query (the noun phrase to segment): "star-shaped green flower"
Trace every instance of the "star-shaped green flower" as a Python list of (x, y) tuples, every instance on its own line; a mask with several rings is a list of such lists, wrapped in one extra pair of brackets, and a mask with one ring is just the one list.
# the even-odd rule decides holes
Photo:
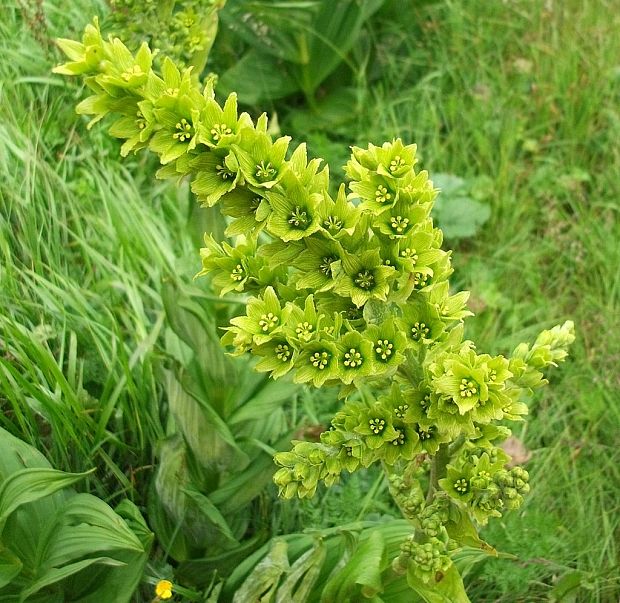
[(285, 170), (285, 157), (290, 139), (290, 137), (280, 137), (275, 142), (271, 142), (271, 137), (264, 133), (257, 132), (249, 128), (241, 131), (239, 142), (232, 147), (237, 158), (242, 173), (248, 185), (259, 190), (273, 188), (283, 177)]
[(296, 373), (294, 378), (295, 382), (300, 383), (312, 382), (315, 387), (321, 387), (328, 379), (334, 379), (338, 377), (338, 351), (336, 346), (331, 342), (324, 339), (321, 339), (310, 342), (302, 347), (302, 351), (295, 364)]
[(285, 242), (292, 241), (297, 241), (312, 234), (318, 230), (320, 226), (319, 206), (324, 196), (318, 193), (310, 193), (304, 188), (299, 180), (289, 177), (285, 191), (267, 191), (265, 194), (272, 208), (272, 212), (267, 221), (267, 229), (269, 233)]
[(256, 297), (250, 298), (246, 310), (246, 316), (233, 317), (230, 322), (237, 332), (242, 332), (251, 336), (254, 344), (259, 345), (266, 343), (272, 339), (275, 335), (282, 332), (282, 327), (286, 320), (290, 310), (286, 309), (282, 309), (279, 299), (275, 291), (272, 287), (267, 287), (262, 297)]
[(392, 424), (392, 418), (389, 412), (379, 404), (378, 403), (360, 413), (357, 418), (358, 422), (353, 429), (354, 432), (364, 436), (364, 442), (371, 450), (375, 450), (383, 446), (392, 446), (391, 442), (398, 438), (399, 434), (394, 428)]
[(389, 284), (391, 279), (395, 274), (394, 268), (384, 265), (377, 249), (363, 251), (358, 255), (342, 254), (342, 272), (336, 279), (334, 290), (338, 295), (349, 297), (356, 306), (362, 307), (371, 297), (385, 302), (390, 288)]
[(366, 377), (372, 373), (374, 367), (372, 342), (364, 337), (356, 331), (352, 331), (347, 333), (339, 339), (337, 343), (339, 358), (339, 376), (343, 383), (348, 384), (352, 383), (354, 380)]
[(191, 185), (191, 189), (203, 205), (210, 207), (214, 206), (225, 194), (233, 190), (241, 180), (241, 175), (236, 158), (233, 154), (220, 150), (215, 150), (208, 152), (204, 152), (191, 162), (191, 168), (195, 176)]

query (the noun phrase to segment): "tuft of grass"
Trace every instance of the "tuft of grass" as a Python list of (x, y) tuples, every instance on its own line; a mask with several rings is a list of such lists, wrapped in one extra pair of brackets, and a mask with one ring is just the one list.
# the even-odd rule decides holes
[[(488, 528), (487, 536), (494, 546), (520, 556), (518, 563), (488, 561), (470, 586), (474, 601), (537, 601), (552, 596), (551, 586), (570, 571), (582, 571), (581, 586), (575, 591), (578, 602), (616, 602), (620, 594), (618, 501), (620, 492), (620, 451), (617, 446), (620, 409), (617, 366), (620, 355), (620, 226), (618, 217), (620, 192), (620, 80), (618, 68), (620, 16), (614, 2), (542, 1), (497, 2), (450, 0), (414, 7), (414, 3), (391, 5), (402, 17), (377, 22), (372, 35), (378, 49), (368, 74), (377, 78), (373, 86), (359, 91), (365, 98), (357, 139), (378, 142), (396, 135), (418, 143), (425, 168), (466, 177), (489, 177), (493, 183), (486, 200), (493, 215), (476, 238), (459, 244), (455, 250), (455, 285), (472, 290), (471, 306), (478, 316), (467, 325), (482, 350), (508, 353), (517, 342), (531, 340), (537, 331), (568, 318), (574, 320), (578, 336), (569, 362), (558, 371), (544, 397), (535, 399), (527, 424), (515, 431), (535, 453), (530, 465), (533, 491), (521, 512), (511, 514)], [(414, 35), (408, 35), (400, 23), (414, 21)]]
[[(106, 499), (127, 495), (141, 499), (153, 461), (153, 445), (164, 435), (162, 390), (156, 373), (162, 357), (156, 345), (162, 329), (164, 312), (159, 289), (163, 277), (189, 279), (198, 266), (196, 251), (187, 229), (188, 195), (151, 180), (155, 166), (139, 158), (127, 167), (118, 161), (118, 147), (102, 132), (86, 132), (85, 123), (75, 118), (74, 107), (80, 91), (49, 74), (58, 57), (32, 42), (17, 9), (8, 8), (0, 27), (0, 44), (4, 58), (0, 71), (0, 425), (45, 452), (54, 467), (77, 472), (97, 465), (98, 470), (88, 487)], [(49, 7), (51, 25), (60, 34), (61, 4)], [(73, 3), (69, 9), (75, 29), (82, 29), (83, 14)]]

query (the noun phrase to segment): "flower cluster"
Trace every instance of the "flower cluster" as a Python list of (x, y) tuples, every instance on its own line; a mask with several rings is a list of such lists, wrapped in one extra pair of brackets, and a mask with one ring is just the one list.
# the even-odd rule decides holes
[(163, 3), (155, 0), (108, 0), (111, 8), (110, 24), (114, 32), (124, 38), (130, 46), (139, 47), (143, 40), (148, 40), (151, 47), (162, 56), (167, 56), (173, 59), (177, 65), (184, 67), (192, 66), (199, 74), (204, 67), (218, 28), (218, 11), (222, 9), (227, 0), (175, 0)]
[(328, 169), (317, 159), (309, 159), (304, 144), (291, 151), (288, 137), (271, 138), (265, 114), (255, 120), (238, 111), (234, 93), (220, 106), (209, 83), (201, 92), (188, 70), (182, 71), (165, 58), (160, 76), (152, 70), (152, 53), (145, 44), (134, 56), (118, 39), (103, 40), (96, 24), (87, 27), (82, 43), (65, 40), (58, 42), (71, 61), (55, 70), (59, 73), (84, 75), (93, 94), (78, 106), (78, 112), (100, 119), (108, 114), (116, 115), (110, 133), (124, 140), (121, 154), (146, 148), (156, 153), (162, 164), (158, 178), (191, 178), (191, 188), (203, 206), (218, 206), (227, 220), (226, 242), (205, 235), (201, 271), (221, 295), (241, 295), (247, 302), (244, 313), (232, 318), (222, 341), (237, 355), (249, 353), (257, 357), (256, 369), (276, 378), (289, 374), (295, 382), (338, 387), (344, 403), (318, 442), (295, 442), (292, 450), (277, 454), (274, 480), (284, 498), (312, 496), (321, 482), (331, 486), (341, 475), (380, 461), (389, 474), (395, 499), (416, 530), (404, 547), (395, 567), (414, 567), (412, 579), (424, 582), (450, 566), (448, 550), (467, 533), (465, 516), (480, 524), (520, 504), (529, 487), (524, 468), (505, 469), (508, 457), (495, 445), (511, 433), (499, 420), (519, 420), (527, 411), (526, 401), (534, 388), (545, 384), (542, 370), (564, 359), (574, 338), (572, 322), (542, 333), (531, 347), (523, 343), (508, 357), (479, 353), (472, 342), (464, 338), (467, 292), (450, 292), (451, 256), (442, 247), (442, 235), (430, 216), (436, 192), (426, 171), (416, 169), (416, 147), (398, 139), (365, 149), (354, 147), (345, 169), (349, 186), (331, 187)]

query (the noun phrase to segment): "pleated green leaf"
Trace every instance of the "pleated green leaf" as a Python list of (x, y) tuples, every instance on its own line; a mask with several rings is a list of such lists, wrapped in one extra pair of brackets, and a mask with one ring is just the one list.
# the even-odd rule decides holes
[(51, 569), (27, 588), (23, 590), (20, 597), (20, 601), (25, 601), (31, 596), (46, 587), (68, 578), (88, 567), (97, 564), (101, 564), (114, 567), (124, 566), (124, 563), (115, 559), (107, 557), (97, 557), (84, 560), (58, 568)]
[(20, 559), (13, 553), (9, 549), (5, 548), (0, 544), (0, 589), (1, 589), (8, 584), (21, 572), (23, 565)]
[(373, 530), (366, 541), (360, 544), (352, 556), (343, 568), (335, 570), (324, 588), (321, 598), (321, 603), (340, 603), (347, 600), (355, 600), (356, 595), (360, 600), (362, 593), (367, 599), (383, 590), (381, 574), (387, 563), (384, 538), (379, 530)]
[(278, 539), (273, 541), (269, 554), (257, 565), (241, 586), (235, 593), (233, 599), (233, 603), (246, 603), (250, 601), (265, 602), (271, 601), (272, 596), (276, 590), (282, 575), (289, 571), (289, 563), (287, 553), (287, 544), (285, 540)]
[(49, 468), (28, 468), (17, 472), (7, 478), (0, 486), (0, 534), (9, 515), (22, 505), (41, 499), (74, 484), (84, 478), (89, 472), (75, 474), (67, 473)]

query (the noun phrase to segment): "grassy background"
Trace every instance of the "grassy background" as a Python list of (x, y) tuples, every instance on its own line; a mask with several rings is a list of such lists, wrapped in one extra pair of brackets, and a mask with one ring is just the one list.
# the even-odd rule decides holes
[[(478, 316), (467, 324), (480, 349), (502, 353), (553, 324), (572, 318), (578, 334), (571, 359), (552, 375), (551, 387), (535, 400), (528, 423), (516, 431), (534, 455), (529, 464), (534, 489), (523, 508), (491, 524), (485, 536), (496, 548), (518, 555), (519, 561), (489, 561), (468, 578), (472, 601), (532, 602), (554, 600), (552, 587), (563, 575), (581, 582), (575, 601), (615, 603), (619, 597), (620, 475), (620, 218), (620, 5), (612, 0), (518, 0), (511, 2), (480, 0), (446, 0), (439, 2), (391, 2), (372, 22), (367, 36), (373, 53), (356, 52), (358, 70), (350, 85), (351, 112), (345, 122), (306, 113), (293, 101), (279, 106), (283, 130), (310, 142), (311, 151), (339, 164), (345, 160), (348, 145), (382, 141), (397, 136), (418, 143), (424, 168), (467, 178), (486, 177), (492, 218), (473, 239), (446, 242), (454, 249), (455, 285), (472, 291), (472, 307)], [(195, 242), (187, 228), (188, 194), (152, 180), (153, 166), (145, 156), (119, 163), (116, 146), (100, 128), (89, 133), (72, 111), (81, 91), (48, 73), (59, 57), (37, 43), (18, 9), (9, 2), (0, 19), (0, 257), (0, 423), (44, 451), (56, 467), (76, 471), (99, 466), (88, 487), (108, 501), (126, 495), (138, 501), (152, 471), (154, 445), (165, 431), (165, 405), (156, 372), (162, 355), (158, 345), (164, 318), (159, 285), (164, 278), (190, 279), (198, 266)], [(290, 514), (289, 529), (306, 520), (328, 523), (350, 518), (349, 507), (367, 482), (355, 482), (350, 492), (330, 493), (321, 516), (321, 500)], [(101, 4), (55, 0), (45, 4), (51, 36), (72, 36)]]

